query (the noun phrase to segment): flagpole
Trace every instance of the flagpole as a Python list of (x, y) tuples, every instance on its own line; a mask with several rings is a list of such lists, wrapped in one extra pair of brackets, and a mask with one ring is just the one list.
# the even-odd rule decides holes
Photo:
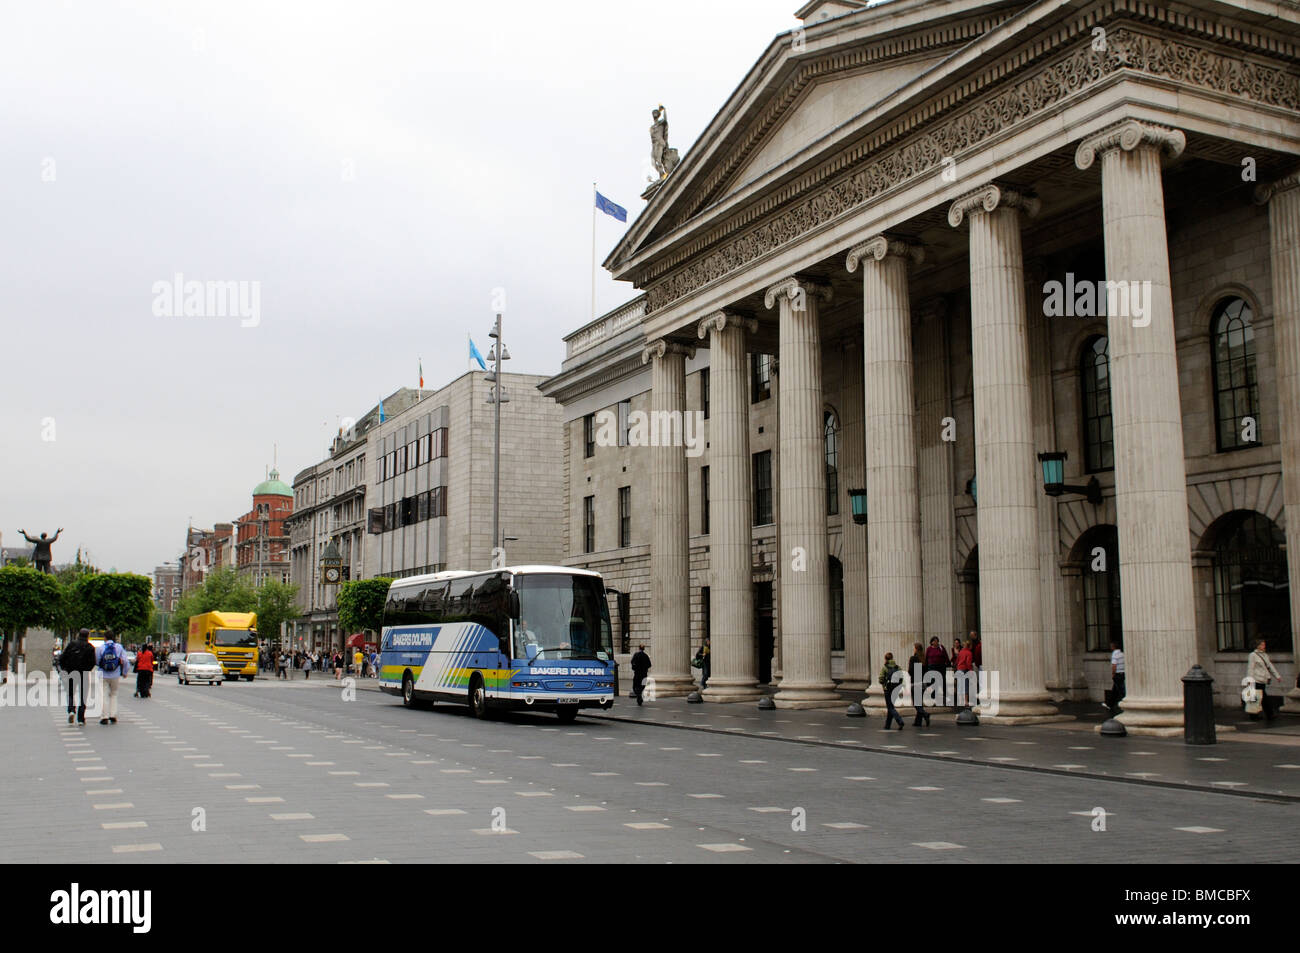
[(594, 323), (596, 316), (595, 296), (596, 280), (596, 198), (597, 192), (596, 183), (593, 181), (592, 210), (592, 255), (591, 286), (591, 319)]

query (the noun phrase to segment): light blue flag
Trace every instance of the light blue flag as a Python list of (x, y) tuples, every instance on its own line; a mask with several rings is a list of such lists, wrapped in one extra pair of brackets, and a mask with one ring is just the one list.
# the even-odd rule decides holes
[(382, 423), (385, 421), (385, 416), (382, 398), (379, 404), (379, 422)]
[(469, 338), (469, 354), (470, 358), (477, 361), (481, 369), (486, 369), (486, 364), (481, 354), (478, 350), (471, 338)]
[(618, 205), (605, 197), (597, 191), (595, 197), (595, 207), (623, 223), (627, 222), (627, 214), (626, 209)]

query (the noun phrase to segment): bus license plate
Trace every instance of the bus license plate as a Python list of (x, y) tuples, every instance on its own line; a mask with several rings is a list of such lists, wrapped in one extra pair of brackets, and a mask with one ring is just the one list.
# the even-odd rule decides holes
[(560, 705), (571, 704), (579, 704), (581, 700), (575, 696), (570, 698), (556, 698), (556, 704), (562, 704)]

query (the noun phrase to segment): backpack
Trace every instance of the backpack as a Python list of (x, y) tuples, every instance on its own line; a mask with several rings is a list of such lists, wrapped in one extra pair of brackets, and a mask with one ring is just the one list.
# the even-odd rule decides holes
[(113, 643), (105, 644), (104, 649), (98, 662), (98, 665), (105, 674), (111, 674), (119, 671), (121, 667), (121, 659), (114, 649)]

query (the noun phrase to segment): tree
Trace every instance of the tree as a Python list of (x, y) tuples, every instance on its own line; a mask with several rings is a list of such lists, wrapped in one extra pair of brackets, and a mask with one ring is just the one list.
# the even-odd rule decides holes
[(295, 602), (299, 589), (297, 585), (286, 584), (276, 580), (267, 580), (256, 593), (257, 630), (261, 638), (273, 641), (279, 640), (282, 623), (299, 617), (301, 613)]
[[(59, 609), (63, 594), (58, 582), (52, 575), (42, 573), (30, 567), (9, 565), (0, 569), (0, 669), (8, 671), (11, 659), (21, 652), (21, 642), (27, 628), (53, 624)], [(11, 641), (18, 651), (11, 651)]]
[(172, 632), (178, 635), (187, 635), (189, 620), (192, 616), (211, 611), (246, 612), (257, 612), (257, 594), (245, 578), (241, 576), (231, 567), (222, 567), (209, 573), (202, 586), (184, 595), (178, 603), (171, 617), (170, 626)]
[(350, 581), (342, 584), (339, 591), (337, 601), (340, 630), (345, 633), (365, 631), (379, 632), (382, 628), (383, 609), (386, 602), (391, 579), (380, 577), (370, 579)]
[(84, 620), (84, 607), (77, 583), (83, 578), (94, 573), (94, 569), (80, 560), (80, 551), (77, 559), (74, 564), (55, 570), (54, 575), (62, 589), (62, 599), (52, 626), (57, 634), (66, 639), (75, 633), (81, 626), (90, 627)]
[(99, 629), (112, 629), (118, 636), (147, 634), (153, 608), (151, 579), (141, 575), (128, 573), (101, 573), (81, 576), (74, 585), (75, 593), (80, 602), (82, 623), (85, 627)]

